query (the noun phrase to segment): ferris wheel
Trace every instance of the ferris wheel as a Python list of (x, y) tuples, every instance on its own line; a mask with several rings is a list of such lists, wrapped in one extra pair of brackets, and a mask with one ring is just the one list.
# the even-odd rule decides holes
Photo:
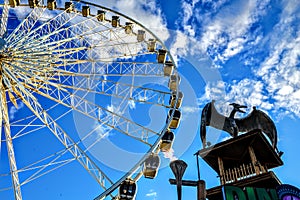
[[(1, 4), (0, 52), (1, 74), (0, 78), (1, 128), (0, 199), (34, 199), (30, 195), (37, 190), (37, 185), (47, 184), (49, 188), (60, 183), (60, 176), (53, 172), (66, 169), (76, 176), (87, 174), (99, 188), (97, 199), (134, 199), (138, 180), (143, 176), (150, 179), (156, 176), (160, 161), (160, 151), (170, 151), (174, 137), (174, 133), (179, 125), (181, 113), (180, 108), (183, 95), (179, 88), (180, 78), (171, 55), (160, 39), (140, 23), (122, 14), (99, 5), (78, 0), (60, 3), (53, 0), (4, 0)], [(127, 159), (127, 152), (137, 155), (126, 163), (120, 157)], [(112, 149), (122, 149), (123, 154)], [(50, 181), (53, 177), (57, 182)]]

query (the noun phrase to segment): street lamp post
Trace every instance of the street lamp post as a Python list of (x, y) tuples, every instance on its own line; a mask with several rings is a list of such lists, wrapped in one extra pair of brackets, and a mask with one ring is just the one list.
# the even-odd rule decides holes
[(177, 185), (177, 190), (178, 200), (181, 200), (182, 196), (182, 186), (190, 186), (197, 187), (197, 200), (205, 200), (206, 198), (206, 190), (205, 181), (201, 180), (200, 179), (200, 175), (198, 170), (198, 176), (199, 180), (197, 181), (186, 180), (182, 180), (182, 178), (186, 168), (187, 168), (187, 164), (184, 161), (180, 160), (175, 160), (170, 163), (170, 167), (172, 170), (174, 174), (176, 179), (169, 179), (170, 184)]
[(174, 174), (176, 179), (177, 189), (178, 200), (181, 200), (182, 194), (182, 178), (185, 171), (187, 167), (187, 164), (182, 160), (175, 160), (170, 163), (170, 167), (172, 170)]

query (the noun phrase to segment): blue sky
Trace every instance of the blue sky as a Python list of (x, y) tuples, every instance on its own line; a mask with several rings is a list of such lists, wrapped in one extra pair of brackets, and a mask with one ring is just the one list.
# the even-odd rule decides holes
[[(216, 100), (217, 108), (224, 114), (228, 114), (230, 110), (229, 103), (235, 102), (248, 106), (247, 113), (254, 106), (268, 113), (275, 122), (279, 137), (278, 148), (285, 153), (282, 157), (284, 165), (274, 171), (282, 182), (300, 187), (298, 172), (300, 166), (298, 148), (300, 137), (298, 130), (300, 111), (300, 6), (297, 0), (263, 0), (259, 1), (251, 0), (193, 0), (189, 1), (179, 0), (156, 1), (152, 0), (105, 0), (101, 5), (114, 9), (138, 21), (155, 33), (169, 48), (177, 64), (178, 70), (182, 79), (180, 88), (184, 93), (184, 100), (182, 108), (182, 120), (179, 128), (175, 131), (176, 137), (174, 144), (174, 157), (182, 159), (189, 164), (184, 178), (190, 180), (197, 180), (195, 152), (202, 148), (199, 133), (200, 113), (205, 104), (212, 99)], [(24, 186), (24, 196), (29, 195), (33, 199), (46, 195), (50, 199), (91, 199), (99, 195), (99, 188), (78, 164), (73, 162), (47, 175), (45, 179), (40, 179)], [(166, 199), (176, 199), (176, 187), (169, 184), (168, 179), (174, 177), (168, 165), (170, 160), (161, 155), (162, 161), (158, 175), (154, 180), (141, 178), (138, 183), (137, 199), (155, 200)], [(25, 140), (15, 140), (30, 146), (29, 150), (17, 149), (20, 157), (28, 155), (32, 155), (42, 147), (40, 141), (52, 142), (43, 151), (55, 152), (61, 148), (54, 138), (41, 134), (33, 142), (30, 137)], [(201, 178), (205, 180), (208, 188), (218, 185), (219, 181), (216, 174), (201, 159)], [(224, 133), (212, 131), (208, 138), (213, 144), (229, 137)], [(183, 199), (196, 199), (196, 188), (183, 188)], [(120, 161), (110, 157), (110, 153), (103, 152), (108, 165), (113, 165), (117, 162), (125, 164), (126, 159)], [(157, 122), (153, 110), (147, 114), (151, 125), (159, 126), (162, 122)], [(11, 116), (28, 115), (21, 109), (24, 105), (20, 104), (19, 110), (11, 109)], [(0, 197), (7, 198), (12, 193), (5, 191), (0, 193)], [(129, 142), (120, 148), (128, 148), (129, 152), (133, 151)], [(111, 169), (111, 177), (120, 175)], [(94, 123), (81, 118), (81, 123)], [(53, 111), (52, 115), (57, 116), (61, 114)], [(8, 162), (2, 156), (2, 162)], [(8, 178), (4, 178), (5, 182), (9, 183)], [(110, 171), (104, 164), (103, 168)], [(69, 133), (74, 130), (70, 127)]]
[[(234, 1), (224, 0), (218, 1), (206, 0), (192, 1), (146, 1), (149, 5), (156, 5), (144, 11), (148, 17), (153, 16), (150, 20), (138, 16), (134, 10), (141, 7), (142, 1), (132, 1), (128, 6), (117, 0), (120, 10), (145, 24), (158, 35), (162, 34), (162, 38), (166, 38), (163, 28), (168, 29), (169, 37), (165, 40), (178, 62), (178, 70), (184, 78), (181, 87), (185, 94), (183, 110), (183, 120), (181, 126), (177, 132), (176, 140), (174, 146), (176, 156), (190, 164), (184, 177), (191, 180), (197, 179), (196, 172), (196, 161), (193, 155), (201, 147), (198, 132), (199, 113), (205, 104), (212, 99), (216, 99), (221, 112), (228, 114), (231, 109), (227, 106), (231, 102), (235, 102), (249, 106), (247, 112), (251, 111), (251, 106), (256, 106), (270, 115), (276, 124), (279, 137), (279, 149), (284, 151), (283, 160), (285, 165), (274, 170), (283, 183), (288, 183), (299, 187), (300, 183), (298, 178), (299, 160), (297, 147), (300, 137), (298, 133), (300, 93), (299, 54), (299, 38), (300, 31), (299, 26), (300, 8), (297, 1), (278, 1), (274, 0), (252, 1)], [(171, 170), (167, 167), (160, 170), (158, 177), (154, 180), (155, 184), (149, 184), (148, 180), (140, 179), (138, 199), (148, 198), (146, 199), (174, 199), (176, 195), (174, 187), (168, 185), (168, 178), (173, 177)], [(202, 160), (201, 165), (201, 177), (206, 180), (209, 188), (219, 184), (216, 174)], [(184, 199), (196, 199), (196, 190), (185, 188), (183, 193)], [(228, 136), (222, 133), (218, 133), (214, 136), (210, 136), (212, 141), (220, 141)], [(160, 25), (153, 25), (152, 21), (161, 21)]]

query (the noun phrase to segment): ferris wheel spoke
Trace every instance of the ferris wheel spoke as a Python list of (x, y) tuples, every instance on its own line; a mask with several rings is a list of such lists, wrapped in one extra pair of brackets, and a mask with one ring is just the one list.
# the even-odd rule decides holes
[[(64, 44), (72, 42), (74, 43), (84, 39), (89, 44), (97, 43), (101, 42), (101, 43), (110, 41), (110, 37), (111, 29), (99, 30), (98, 31), (99, 27), (94, 24), (85, 28), (81, 27), (86, 25), (82, 22), (65, 28), (60, 28), (56, 30), (50, 32), (48, 31), (44, 31), (39, 35), (35, 37), (31, 37), (27, 40), (17, 45), (18, 49), (30, 49), (33, 47), (48, 47), (52, 46), (57, 47), (61, 46)], [(88, 41), (85, 39), (92, 39), (92, 41)]]
[(165, 100), (168, 96), (170, 99), (171, 93), (169, 92), (161, 91), (156, 89), (137, 86), (131, 84), (113, 81), (104, 79), (99, 77), (95, 77), (95, 75), (86, 76), (85, 78), (82, 74), (73, 74), (69, 76), (66, 83), (61, 85), (61, 87), (67, 89), (71, 89), (75, 91), (84, 91), (96, 94), (103, 95), (120, 98), (124, 99), (128, 101), (134, 101), (134, 102), (150, 104), (157, 105), (165, 107), (169, 107), (169, 103), (165, 103)]
[[(24, 127), (18, 131), (13, 137), (13, 139), (14, 139), (27, 135), (31, 133), (33, 133), (46, 127), (46, 125), (44, 124), (32, 124), (35, 123), (33, 122), (38, 120), (38, 119), (34, 114), (35, 118), (34, 119), (26, 124), (23, 124), (11, 125), (11, 127)], [(69, 110), (65, 112), (57, 118), (54, 120), (60, 120), (58, 119), (62, 118), (66, 115), (72, 111), (70, 110)], [(46, 111), (49, 110), (48, 108)], [(28, 129), (30, 130), (27, 130)]]
[(14, 193), (15, 199), (18, 200), (22, 200), (21, 188), (20, 187), (19, 178), (17, 170), (17, 166), (16, 162), (14, 149), (12, 140), (11, 136), (10, 125), (7, 106), (6, 97), (4, 86), (2, 82), (2, 76), (0, 79), (0, 92), (1, 110), (1, 119), (2, 117), (1, 126), (1, 130), (2, 128), (2, 123), (4, 127), (4, 131), (6, 139), (6, 143), (10, 168)]
[[(3, 65), (4, 64), (9, 68), (14, 71), (16, 75), (13, 75), (17, 78), (23, 79), (24, 81), (27, 80), (40, 80), (38, 81), (49, 79), (47, 78), (51, 78), (46, 75), (49, 74), (53, 71), (53, 70), (51, 66), (49, 66), (49, 63), (42, 61), (40, 65), (39, 65), (36, 63), (28, 62), (25, 60), (14, 60), (13, 62), (3, 61)], [(45, 76), (40, 76), (43, 75)]]
[[(10, 34), (7, 39), (7, 44), (9, 44), (9, 47), (12, 47), (27, 34), (29, 33), (34, 26), (38, 20), (42, 15), (46, 9), (46, 7), (34, 7), (30, 13)], [(39, 3), (43, 1), (41, 0), (40, 0)]]
[(7, 28), (8, 15), (9, 9), (9, 4), (8, 0), (5, 0), (4, 3), (2, 13), (0, 24), (0, 38), (3, 38), (6, 32)]
[[(132, 42), (132, 43), (121, 44), (103, 45), (96, 45), (92, 47), (94, 48), (89, 49), (88, 54), (93, 55), (97, 55), (102, 59), (112, 60), (115, 59), (120, 58), (124, 58), (135, 57), (148, 54), (153, 54), (153, 53), (145, 51), (145, 47), (136, 42)], [(98, 52), (107, 52), (104, 54), (102, 54)]]
[[(17, 132), (16, 133), (12, 138), (15, 139), (24, 135), (26, 135), (32, 132), (34, 132), (41, 129), (45, 127), (45, 125), (43, 124), (35, 124), (35, 123), (38, 119), (39, 118), (35, 117), (30, 121), (27, 121), (23, 124), (15, 124), (11, 123), (11, 127), (21, 127), (21, 129)], [(30, 130), (27, 130), (28, 129)]]
[[(94, 32), (93, 29), (89, 30), (86, 32), (82, 32), (75, 34), (70, 32), (72, 31), (66, 28), (63, 32), (60, 28), (58, 32), (52, 32), (48, 35), (44, 35), (40, 38), (35, 40), (30, 39), (26, 41), (27, 42), (20, 45), (22, 46), (16, 46), (15, 49), (16, 54), (21, 55), (33, 55), (37, 52), (49, 51), (47, 53), (54, 53), (60, 55), (60, 57), (64, 56), (63, 52), (73, 52), (75, 50), (71, 50), (70, 47), (77, 47), (74, 49), (85, 50), (89, 50), (92, 48), (104, 46), (109, 46), (112, 40), (109, 36), (111, 34), (111, 30), (102, 30), (99, 32)], [(96, 47), (95, 44), (99, 44)], [(68, 49), (67, 51), (63, 50)], [(96, 26), (92, 27), (93, 28)]]
[[(83, 24), (75, 24), (74, 27), (68, 27), (64, 29), (61, 29), (57, 32), (51, 32), (50, 34), (44, 35), (40, 38), (36, 40), (29, 40), (21, 46), (16, 49), (17, 54), (23, 54), (34, 53), (33, 50), (39, 49), (43, 51), (48, 51), (49, 54), (54, 53), (60, 55), (60, 57), (64, 56), (64, 52), (75, 52), (85, 50), (89, 58), (92, 54), (103, 59), (108, 59), (132, 56), (143, 55), (147, 53), (154, 53), (152, 52), (142, 51), (146, 49), (146, 44), (134, 42), (124, 42), (127, 41), (135, 41), (132, 35), (125, 34), (115, 35), (118, 30), (112, 29), (107, 29), (98, 31), (96, 27), (97, 22), (91, 19), (85, 20), (93, 23), (88, 26), (84, 23), (85, 27), (79, 26)], [(125, 31), (121, 28), (122, 32)]]
[(36, 100), (32, 99), (32, 98), (21, 91), (20, 92), (23, 98), (22, 99), (25, 105), (41, 120), (56, 137), (69, 151), (79, 163), (83, 165), (86, 170), (93, 176), (103, 189), (107, 189), (106, 188), (113, 183), (104, 173), (89, 157), (72, 139), (50, 116), (42, 107)]
[(63, 155), (67, 153), (68, 151), (69, 150), (65, 149), (61, 151), (51, 155), (36, 162), (30, 165), (18, 170), (20, 172), (19, 173), (31, 171), (36, 171), (29, 177), (22, 182), (21, 185), (24, 185), (53, 171), (77, 159), (73, 158), (65, 159), (60, 159)]
[(106, 116), (103, 120), (103, 122), (96, 125), (93, 130), (92, 129), (89, 133), (84, 136), (80, 142), (82, 142), (91, 136), (95, 133), (97, 134), (97, 136), (96, 140), (94, 140), (91, 144), (87, 145), (85, 150), (83, 151), (87, 152), (98, 143), (104, 138), (107, 137), (110, 131), (110, 129), (106, 129), (104, 132), (104, 133), (99, 134), (97, 131), (100, 129), (102, 129), (105, 124), (103, 123), (108, 120), (109, 116)]
[(15, 46), (17, 48), (25, 48), (23, 47), (37, 44), (35, 45), (41, 45), (47, 41), (51, 35), (57, 34), (57, 30), (61, 30), (63, 26), (72, 21), (75, 17), (79, 15), (80, 14), (76, 12), (68, 13), (64, 11), (49, 20), (36, 28), (30, 31), (25, 37), (21, 38)]
[(112, 63), (107, 61), (106, 62), (99, 60), (92, 60), (86, 59), (88, 60), (83, 60), (75, 61), (75, 60), (68, 62), (68, 60), (64, 60), (63, 63), (57, 64), (56, 68), (58, 68), (57, 71), (58, 74), (64, 76), (64, 75), (68, 76), (74, 76), (72, 75), (81, 76), (132, 76), (130, 77), (137, 76), (145, 76), (152, 77), (150, 76), (160, 77), (164, 76), (163, 68), (165, 67), (163, 65), (158, 63), (144, 62), (123, 62), (117, 61)]
[[(125, 58), (129, 56), (136, 56), (150, 54), (154, 54), (151, 52), (142, 52), (145, 48), (141, 45), (134, 42), (125, 44), (124, 43), (118, 44), (97, 44), (99, 45), (89, 44), (84, 42), (79, 45), (77, 40), (71, 41), (72, 38), (59, 43), (55, 42), (53, 44), (49, 43), (42, 45), (37, 44), (36, 46), (31, 46), (26, 49), (15, 49), (15, 58), (22, 58), (26, 57), (26, 59), (36, 58), (39, 56), (46, 56), (50, 57), (63, 58), (67, 56), (73, 58), (78, 59), (78, 53), (82, 53), (84, 59), (85, 58), (94, 57), (98, 57), (103, 60), (109, 60), (117, 58)], [(38, 58), (40, 60), (42, 58)]]
[[(66, 165), (75, 160), (77, 159), (73, 158), (71, 159), (61, 161), (53, 162), (52, 162), (48, 164), (41, 166), (39, 166), (40, 170), (27, 179), (21, 183), (21, 187), (22, 186), (36, 179), (48, 174), (49, 173), (57, 169)], [(50, 170), (49, 168), (46, 172), (47, 166), (48, 168), (52, 167)], [(35, 170), (37, 168), (36, 166)], [(34, 169), (29, 169), (32, 170)]]
[[(59, 88), (54, 89), (56, 90), (52, 90), (41, 92), (43, 91), (35, 91), (39, 94), (70, 108), (83, 114), (90, 118), (98, 121), (109, 127), (118, 131), (150, 146), (152, 146), (148, 142), (148, 137), (154, 135), (158, 135), (158, 133), (152, 130), (142, 126), (116, 113), (114, 113), (105, 108), (104, 108), (89, 101), (84, 98), (73, 93), (69, 93)], [(105, 121), (103, 119), (104, 116), (107, 117)], [(51, 93), (48, 92), (51, 91)]]
[[(30, 99), (36, 101), (36, 98), (26, 89), (26, 85), (24, 86), (22, 82), (20, 82), (16, 75), (6, 68), (3, 68), (3, 75), (6, 75), (2, 77), (5, 84), (9, 89), (10, 91), (11, 92), (15, 94), (25, 103), (26, 101), (26, 99), (24, 99), (24, 95), (21, 94), (26, 94), (27, 97), (30, 97)], [(24, 80), (30, 80), (30, 78), (26, 78), (27, 74), (23, 75), (25, 76)], [(18, 76), (22, 75), (21, 73), (17, 73)]]
[[(39, 27), (35, 30), (31, 31), (33, 32), (28, 35), (28, 40), (24, 40), (15, 46), (21, 49), (26, 48), (30, 48), (31, 46), (35, 47), (41, 45), (47, 45), (47, 43), (57, 42), (60, 44), (63, 44), (72, 41), (80, 39), (84, 39), (84, 37), (89, 38), (96, 38), (96, 36), (101, 38), (105, 38), (110, 39), (102, 36), (106, 35), (112, 31), (108, 30), (103, 30), (98, 26), (100, 22), (97, 22), (96, 17), (92, 18), (88, 18), (84, 20), (66, 27), (63, 27), (64, 24), (60, 24), (63, 26), (57, 28), (53, 30), (46, 26)], [(71, 14), (72, 18), (68, 19), (70, 20), (74, 19), (78, 15)], [(85, 42), (89, 43), (91, 42), (86, 40)], [(66, 13), (66, 15), (70, 15), (70, 13)]]
[[(142, 126), (120, 115), (100, 106), (86, 100), (79, 96), (75, 95), (70, 95), (71, 99), (71, 103), (74, 110), (81, 112), (87, 116), (96, 120), (103, 123), (109, 127), (139, 141), (151, 146), (148, 142), (148, 140), (149, 136), (158, 135), (158, 133), (152, 130)], [(102, 120), (103, 116), (102, 116), (104, 113), (104, 116), (108, 116), (108, 120), (104, 121)]]
[(33, 133), (42, 129), (46, 127), (45, 125), (31, 125), (33, 126), (27, 125), (20, 125), (23, 126), (25, 127), (23, 128), (27, 127), (25, 128), (29, 128), (31, 129), (27, 131), (23, 130), (21, 132), (21, 130), (12, 138), (15, 139), (16, 139), (23, 136), (27, 135), (31, 133)]

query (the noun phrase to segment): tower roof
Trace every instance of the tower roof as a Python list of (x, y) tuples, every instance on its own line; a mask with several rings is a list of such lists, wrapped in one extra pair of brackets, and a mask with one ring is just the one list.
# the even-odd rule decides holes
[(272, 147), (269, 142), (264, 135), (260, 130), (255, 130), (249, 132), (219, 143), (210, 147), (202, 149), (197, 152), (199, 156), (201, 156), (219, 175), (218, 157), (222, 158), (224, 165), (224, 169), (229, 169), (243, 164), (247, 164), (251, 162), (248, 147), (252, 147), (260, 164), (263, 165), (269, 169), (277, 167), (283, 165), (283, 162), (275, 151)]

